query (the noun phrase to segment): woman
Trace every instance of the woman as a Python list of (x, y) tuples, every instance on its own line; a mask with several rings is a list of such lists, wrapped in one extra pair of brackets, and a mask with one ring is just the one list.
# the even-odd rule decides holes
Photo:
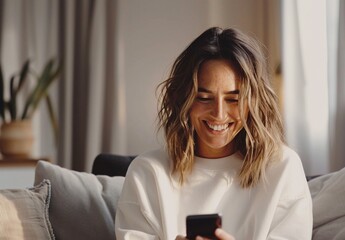
[(312, 206), (310, 194), (301, 162), (297, 154), (285, 145), (282, 121), (278, 109), (276, 96), (270, 87), (265, 58), (255, 40), (234, 29), (210, 28), (192, 42), (175, 61), (169, 79), (162, 83), (162, 91), (159, 118), (166, 137), (166, 148), (142, 154), (130, 165), (118, 205), (116, 217), (116, 234), (118, 239), (185, 239), (186, 232), (185, 221), (187, 215), (196, 214), (220, 213), (223, 218), (223, 225), (214, 232), (218, 239), (236, 239), (240, 240), (257, 239), (311, 239), (312, 225)]

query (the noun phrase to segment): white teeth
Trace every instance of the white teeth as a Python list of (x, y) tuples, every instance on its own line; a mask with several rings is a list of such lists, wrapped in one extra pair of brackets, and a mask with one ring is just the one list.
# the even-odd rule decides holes
[(224, 130), (228, 128), (229, 124), (217, 125), (213, 125), (207, 122), (207, 124), (211, 129), (216, 131), (220, 131)]

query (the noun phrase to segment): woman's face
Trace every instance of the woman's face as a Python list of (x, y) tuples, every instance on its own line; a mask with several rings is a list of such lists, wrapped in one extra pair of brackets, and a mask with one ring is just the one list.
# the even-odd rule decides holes
[[(198, 92), (190, 111), (190, 118), (196, 132), (196, 155), (201, 157), (210, 158), (218, 158), (228, 156), (235, 152), (233, 140), (242, 128), (243, 124), (240, 117), (240, 111), (238, 102), (239, 98), (239, 81), (234, 70), (228, 61), (224, 60), (208, 60), (201, 65), (198, 74)], [(246, 117), (248, 111), (246, 106), (243, 113)]]

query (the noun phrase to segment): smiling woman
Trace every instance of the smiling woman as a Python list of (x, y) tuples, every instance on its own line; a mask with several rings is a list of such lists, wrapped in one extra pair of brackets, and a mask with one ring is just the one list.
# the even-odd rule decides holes
[(304, 240), (311, 239), (312, 223), (312, 207), (311, 198), (300, 158), (294, 151), (285, 145), (283, 126), (278, 109), (277, 98), (270, 85), (266, 67), (266, 59), (256, 41), (235, 29), (223, 29), (215, 27), (207, 30), (198, 37), (182, 52), (173, 65), (169, 78), (161, 84), (161, 103), (158, 115), (161, 128), (165, 130), (166, 148), (141, 154), (130, 164), (118, 204), (115, 224), (116, 236), (120, 239), (186, 239), (186, 228), (185, 224), (187, 216), (205, 214), (218, 214), (222, 216), (222, 226), (214, 230), (214, 238), (223, 240), (244, 239), (262, 240), (279, 238)]

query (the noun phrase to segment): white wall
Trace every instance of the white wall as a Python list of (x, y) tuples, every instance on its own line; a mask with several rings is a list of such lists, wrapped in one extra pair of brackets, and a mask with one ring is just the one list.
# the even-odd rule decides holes
[(1, 167), (0, 170), (0, 189), (12, 189), (23, 188), (32, 187), (34, 182), (35, 174), (35, 166), (20, 166), (16, 167)]
[(244, 31), (255, 35), (265, 41), (264, 37), (267, 32), (265, 25), (267, 17), (264, 13), (267, 1), (241, 0), (211, 0), (207, 1), (195, 0), (178, 0), (170, 1), (152, 0), (148, 1), (136, 0), (118, 0), (118, 42), (117, 61), (118, 75), (120, 82), (119, 88), (121, 89), (123, 110), (122, 125), (117, 131), (124, 135), (124, 143), (121, 149), (115, 146), (116, 152), (127, 154), (137, 154), (159, 146), (159, 141), (156, 136), (157, 99), (155, 93), (156, 86), (167, 77), (171, 66), (175, 59), (190, 42), (206, 29), (212, 26), (229, 27), (236, 27)]

